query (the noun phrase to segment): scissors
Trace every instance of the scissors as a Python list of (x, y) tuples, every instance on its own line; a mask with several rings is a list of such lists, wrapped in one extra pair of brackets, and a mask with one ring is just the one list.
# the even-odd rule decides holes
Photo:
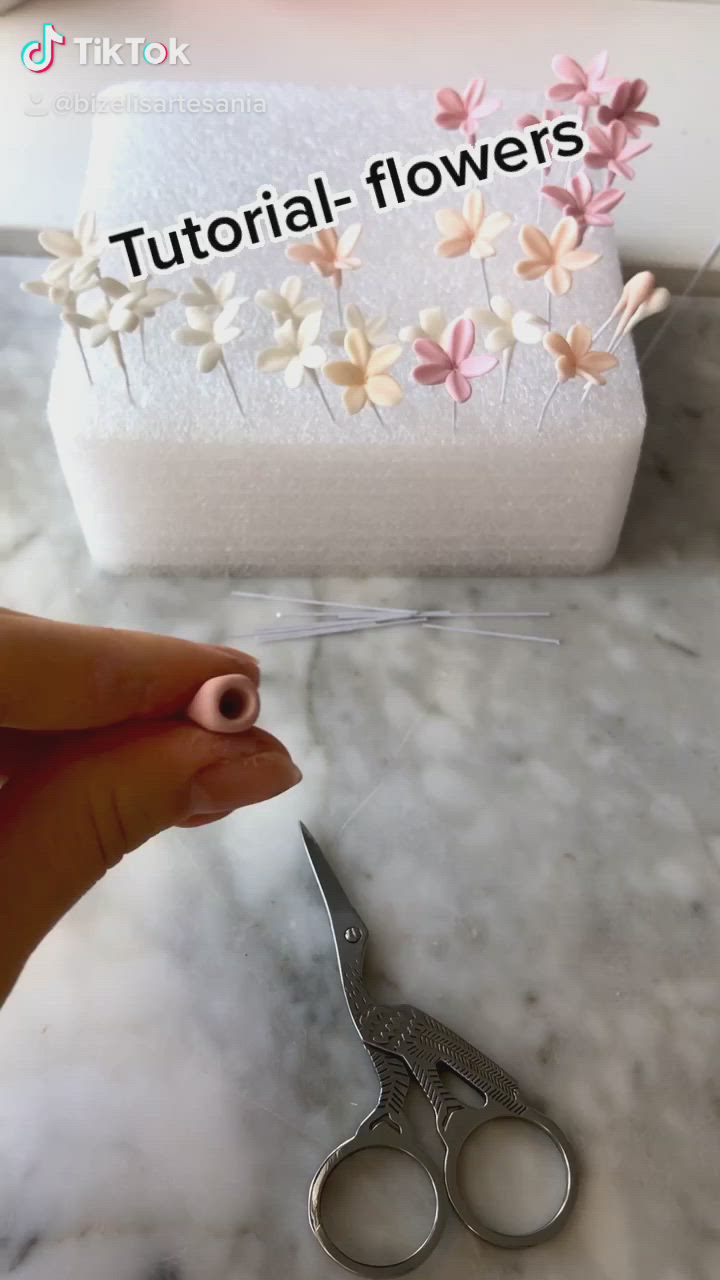
[[(415, 1006), (376, 1004), (363, 982), (363, 965), (369, 930), (349, 901), (313, 835), (300, 823), (303, 842), (330, 919), (344, 992), (351, 1019), (375, 1067), (381, 1089), (377, 1106), (360, 1124), (354, 1136), (337, 1147), (322, 1164), (311, 1182), (308, 1207), (311, 1230), (327, 1255), (350, 1272), (363, 1277), (393, 1277), (406, 1274), (424, 1262), (436, 1246), (446, 1226), (448, 1202), (467, 1229), (485, 1241), (502, 1248), (521, 1248), (546, 1241), (562, 1227), (572, 1209), (577, 1189), (577, 1164), (568, 1140), (554, 1122), (526, 1104), (516, 1081), (491, 1059), (434, 1018)], [(371, 1264), (353, 1259), (334, 1243), (322, 1223), (322, 1198), (329, 1179), (341, 1162), (363, 1150), (387, 1148), (409, 1156), (421, 1166), (433, 1186), (435, 1202), (434, 1218), (426, 1239), (410, 1256), (390, 1264)], [(540, 1228), (525, 1234), (507, 1234), (485, 1225), (470, 1206), (459, 1185), (458, 1168), (463, 1144), (486, 1122), (506, 1118), (519, 1119), (539, 1128), (551, 1139), (561, 1156), (565, 1177), (564, 1197), (552, 1217)], [(444, 1147), (443, 1172), (415, 1141), (403, 1107), (413, 1079), (434, 1109), (437, 1130)], [(439, 1074), (443, 1066), (479, 1091), (479, 1105), (471, 1108), (452, 1095)]]

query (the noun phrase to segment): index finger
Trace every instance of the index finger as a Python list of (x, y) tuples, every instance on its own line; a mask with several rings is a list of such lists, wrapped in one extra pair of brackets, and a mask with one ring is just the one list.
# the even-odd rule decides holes
[(254, 659), (245, 653), (142, 632), (83, 626), (0, 611), (0, 726), (14, 729), (56, 731), (95, 728), (134, 719), (171, 717), (185, 708), (204, 681), (215, 676), (242, 672), (259, 684), (259, 669)]

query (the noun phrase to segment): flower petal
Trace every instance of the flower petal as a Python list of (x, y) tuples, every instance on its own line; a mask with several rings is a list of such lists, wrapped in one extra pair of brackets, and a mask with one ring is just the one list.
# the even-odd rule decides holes
[(590, 350), (592, 343), (592, 332), (589, 327), (581, 323), (573, 324), (567, 334), (567, 341), (573, 355), (578, 363), (583, 356)]
[(457, 403), (464, 403), (472, 396), (472, 387), (470, 382), (459, 370), (455, 369), (450, 372), (445, 381), (445, 386), (448, 393)]
[(459, 367), (459, 372), (465, 377), (469, 379), (474, 379), (484, 376), (493, 370), (498, 364), (498, 359), (494, 356), (486, 354), (470, 355), (463, 361)]
[(460, 238), (468, 235), (468, 230), (465, 219), (459, 211), (451, 209), (443, 209), (435, 212), (435, 222), (438, 229), (446, 238)]
[(536, 261), (548, 264), (552, 261), (553, 254), (550, 243), (544, 233), (537, 226), (526, 224), (521, 227), (519, 235), (519, 242), (527, 257)]
[(318, 345), (311, 345), (304, 348), (301, 353), (300, 358), (305, 368), (312, 369), (322, 368), (326, 361), (326, 354), (323, 348)]
[(514, 345), (514, 334), (512, 328), (508, 325), (501, 325), (492, 330), (486, 336), (484, 342), (487, 351), (492, 352), (500, 352)]
[(353, 416), (364, 407), (367, 402), (367, 396), (364, 383), (357, 385), (349, 386), (343, 394), (343, 400), (346, 411)]
[(383, 373), (397, 361), (402, 353), (402, 347), (400, 343), (386, 344), (371, 351), (366, 366), (367, 374), (372, 377)]
[(360, 369), (354, 364), (347, 361), (333, 361), (324, 366), (323, 373), (333, 384), (345, 387), (356, 387), (364, 385), (365, 378), (364, 369)]
[(285, 370), (284, 377), (285, 383), (289, 389), (297, 389), (302, 383), (304, 376), (304, 365), (299, 356), (293, 356), (288, 363)]
[(342, 258), (346, 258), (351, 255), (362, 229), (362, 224), (359, 222), (349, 225), (342, 234), (337, 242), (336, 258)]
[(449, 336), (448, 347), (448, 355), (451, 362), (457, 366), (469, 355), (473, 348), (475, 341), (475, 327), (472, 321), (464, 317), (454, 323)]
[(221, 275), (216, 283), (214, 290), (215, 297), (219, 303), (223, 305), (231, 298), (235, 285), (235, 281), (236, 277), (235, 272), (226, 272)]
[(559, 265), (570, 271), (575, 271), (583, 269), (595, 264), (600, 259), (602, 255), (596, 252), (582, 249), (576, 249), (569, 253), (564, 254), (559, 261)]
[(74, 258), (80, 256), (81, 247), (73, 235), (68, 232), (56, 229), (41, 230), (38, 236), (39, 244), (51, 255), (57, 257), (67, 257)]
[(370, 351), (369, 343), (364, 333), (359, 329), (351, 329), (346, 334), (344, 344), (345, 351), (351, 362), (364, 372), (368, 362)]
[(517, 262), (514, 266), (514, 274), (521, 279), (529, 281), (540, 279), (545, 273), (547, 269), (546, 263), (528, 259), (524, 259)]
[(542, 318), (527, 311), (517, 311), (513, 319), (513, 332), (516, 340), (527, 345), (533, 345), (541, 341), (546, 331), (546, 322)]
[(586, 87), (586, 74), (578, 62), (568, 55), (559, 54), (553, 57), (551, 63), (553, 72), (558, 76), (559, 80), (581, 87)]
[(571, 217), (563, 217), (557, 223), (551, 234), (550, 240), (553, 252), (554, 261), (560, 261), (564, 255), (568, 254), (577, 246), (579, 239), (579, 228), (577, 220)]
[(557, 358), (564, 356), (572, 358), (572, 352), (566, 340), (560, 333), (553, 331), (545, 335), (543, 339), (543, 346), (548, 353)]
[(302, 291), (302, 282), (300, 277), (296, 275), (292, 275), (285, 278), (282, 282), (280, 288), (281, 295), (291, 309), (295, 308), (300, 298)]
[(411, 373), (415, 381), (422, 385), (438, 385), (445, 382), (452, 367), (445, 364), (437, 363), (427, 363), (416, 366)]
[(259, 371), (266, 373), (278, 372), (285, 369), (290, 361), (293, 357), (293, 352), (285, 348), (275, 347), (266, 349), (257, 354), (256, 360), (256, 366)]
[(481, 230), (481, 234), (484, 239), (493, 240), (505, 230), (512, 222), (512, 216), (505, 212), (497, 211), (490, 214), (484, 219)]
[(452, 258), (462, 256), (468, 253), (471, 247), (471, 236), (468, 234), (461, 238), (443, 240), (436, 244), (434, 251), (436, 255), (445, 258)]
[(452, 88), (442, 88), (436, 92), (435, 96), (437, 105), (445, 112), (451, 112), (456, 114), (460, 117), (464, 117), (466, 113), (464, 100), (458, 92)]
[(478, 231), (483, 224), (485, 215), (484, 212), (484, 200), (481, 192), (477, 190), (471, 190), (465, 197), (463, 204), (463, 214), (465, 221), (473, 231)]
[(171, 335), (174, 341), (184, 346), (200, 346), (205, 344), (206, 340), (206, 335), (195, 329), (187, 327), (181, 327), (173, 331)]
[(546, 271), (544, 278), (545, 285), (549, 292), (555, 296), (562, 296), (570, 290), (572, 286), (572, 275), (570, 271), (559, 265), (555, 265)]
[(386, 373), (370, 375), (365, 385), (367, 395), (371, 402), (381, 407), (391, 407), (399, 403), (403, 396), (403, 390), (396, 380)]
[(305, 317), (300, 323), (297, 334), (297, 344), (300, 350), (306, 347), (314, 344), (319, 334), (322, 318), (322, 312), (317, 309)]
[(442, 308), (437, 307), (431, 308), (421, 309), (419, 313), (420, 324), (424, 333), (417, 335), (420, 337), (426, 335), (435, 342), (440, 343), (441, 338), (447, 323), (445, 312)]
[(431, 364), (437, 364), (442, 367), (448, 372), (452, 366), (452, 362), (448, 354), (441, 345), (426, 338), (420, 338), (414, 344), (414, 352), (420, 359)]
[(200, 372), (207, 373), (212, 372), (221, 359), (222, 353), (221, 347), (216, 342), (209, 342), (200, 348), (197, 359), (197, 367)]
[(260, 307), (273, 313), (278, 313), (283, 314), (286, 309), (286, 299), (280, 294), (272, 290), (261, 289), (256, 292), (254, 296), (255, 303)]
[(319, 265), (325, 261), (323, 253), (317, 246), (310, 244), (299, 244), (289, 246), (286, 250), (286, 255), (289, 260), (306, 265)]

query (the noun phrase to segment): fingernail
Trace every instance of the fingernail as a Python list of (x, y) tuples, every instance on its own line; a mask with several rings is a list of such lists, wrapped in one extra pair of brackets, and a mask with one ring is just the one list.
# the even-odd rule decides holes
[(259, 671), (260, 665), (258, 660), (252, 655), (242, 650), (237, 649), (230, 646), (216, 645), (211, 646), (215, 651), (232, 657), (236, 659), (241, 659), (246, 666), (252, 665)]
[(191, 811), (193, 815), (217, 813), (260, 802), (281, 794), (301, 781), (303, 775), (288, 755), (278, 752), (267, 752), (231, 761), (226, 761), (208, 766), (194, 777), (191, 787)]

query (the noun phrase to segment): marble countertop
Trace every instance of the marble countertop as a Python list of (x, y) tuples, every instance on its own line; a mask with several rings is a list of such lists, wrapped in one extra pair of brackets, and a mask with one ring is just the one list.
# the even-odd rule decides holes
[[(205, 829), (169, 832), (127, 860), (67, 917), (39, 949), (0, 1015), (0, 1274), (31, 1280), (327, 1280), (342, 1274), (319, 1251), (306, 1224), (306, 1187), (317, 1165), (375, 1103), (374, 1073), (346, 1016), (327, 921), (296, 831), (299, 817), (320, 837), (371, 931), (370, 982), (380, 998), (418, 1003), (498, 1060), (574, 1139), (583, 1163), (582, 1191), (571, 1223), (553, 1242), (524, 1253), (499, 1253), (452, 1222), (438, 1250), (418, 1274), (425, 1280), (710, 1280), (720, 1272), (718, 1119), (720, 835), (717, 741), (720, 709), (719, 304), (691, 305), (648, 372), (649, 431), (620, 554), (609, 573), (586, 580), (297, 581), (277, 585), (279, 591), (433, 607), (550, 608), (562, 649), (408, 630), (272, 647), (263, 652), (264, 725), (284, 739), (305, 772), (304, 784), (280, 799)], [(0, 597), (7, 606), (65, 619), (144, 628), (220, 642), (267, 616), (267, 608), (231, 599), (229, 579), (103, 577), (88, 562), (42, 415), (55, 338), (53, 318), (16, 290), (28, 264), (1, 262), (4, 308), (0, 322)], [(413, 1242), (420, 1201), (414, 1187), (382, 1196), (360, 1177), (352, 1207), (379, 1220), (390, 1201), (405, 1243)], [(425, 1105), (412, 1107), (423, 1132)]]

